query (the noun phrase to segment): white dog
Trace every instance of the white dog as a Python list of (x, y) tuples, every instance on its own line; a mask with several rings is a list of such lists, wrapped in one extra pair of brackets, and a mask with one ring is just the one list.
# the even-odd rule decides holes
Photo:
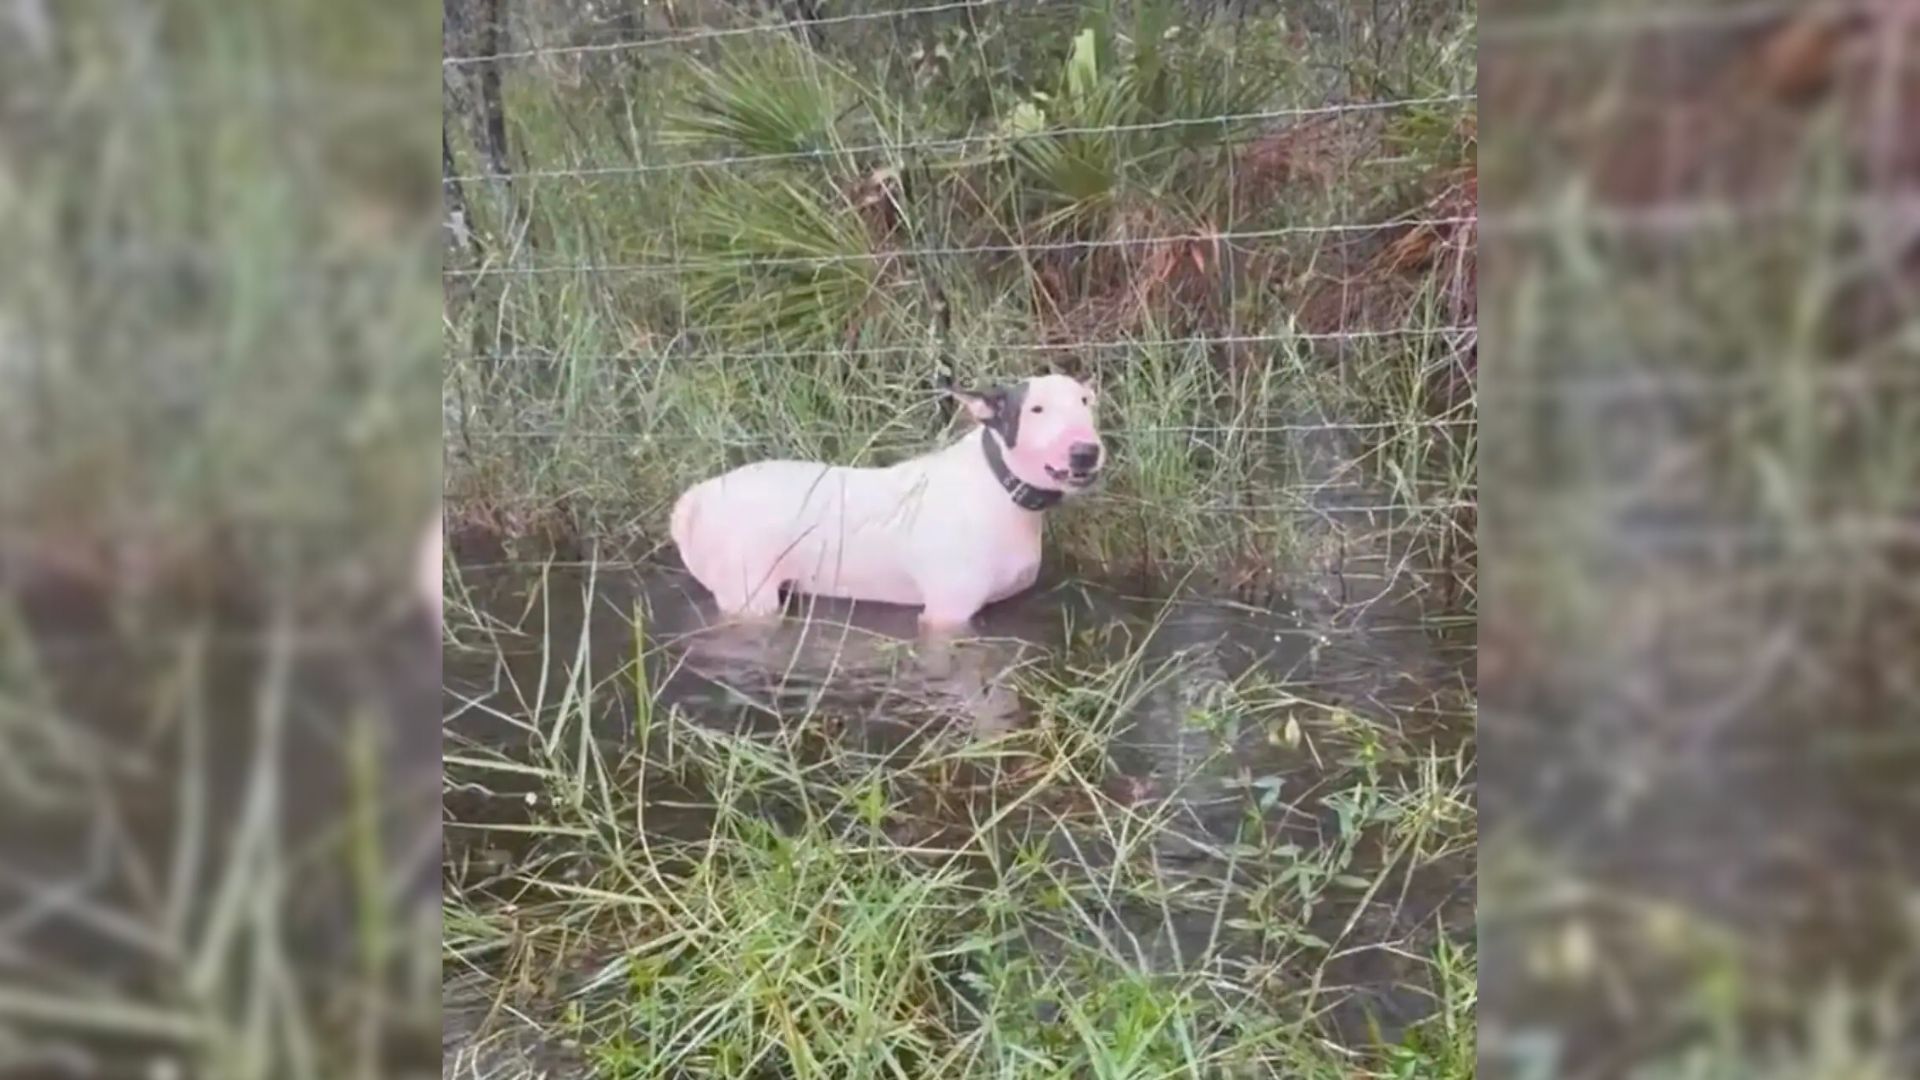
[(1042, 512), (1095, 481), (1106, 457), (1094, 422), (1094, 392), (1071, 377), (1052, 374), (981, 392), (951, 390), (980, 424), (960, 440), (936, 452), (885, 468), (854, 468), (786, 460), (759, 462), (699, 483), (682, 495), (671, 513), (671, 534), (683, 561), (727, 616), (766, 616), (779, 612), (783, 586), (808, 595), (922, 606), (921, 621), (928, 629), (964, 627), (982, 607), (1032, 586), (1041, 562)]

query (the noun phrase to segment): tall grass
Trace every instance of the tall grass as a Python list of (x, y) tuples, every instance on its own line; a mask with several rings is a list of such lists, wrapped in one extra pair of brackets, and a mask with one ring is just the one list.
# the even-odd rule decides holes
[[(1502, 45), (1512, 118), (1488, 153), (1498, 202), (1540, 222), (1500, 239), (1501, 277), (1489, 280), (1489, 390), (1504, 426), (1488, 470), (1501, 504), (1481, 535), (1497, 577), (1481, 629), (1487, 700), (1490, 817), (1482, 908), (1488, 1070), (1510, 1075), (1893, 1077), (1920, 1069), (1920, 946), (1911, 912), (1920, 871), (1911, 842), (1920, 605), (1911, 587), (1920, 426), (1912, 235), (1897, 225), (1911, 206), (1914, 125), (1913, 25), (1877, 12), (1830, 28), (1841, 46), (1760, 71), (1789, 42), (1827, 24), (1809, 8), (1730, 27), (1624, 35), (1591, 48)], [(1522, 112), (1569, 131), (1560, 149), (1543, 154)], [(1651, 57), (1685, 53), (1699, 61), (1666, 69)]]

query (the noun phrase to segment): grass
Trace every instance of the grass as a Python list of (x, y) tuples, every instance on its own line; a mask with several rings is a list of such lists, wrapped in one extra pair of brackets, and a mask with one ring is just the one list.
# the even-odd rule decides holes
[[(444, 888), (447, 977), (488, 1021), (457, 1044), (460, 1068), (518, 1076), (537, 1067), (508, 1048), (531, 1035), (605, 1077), (1172, 1076), (1466, 1077), (1473, 1075), (1475, 972), (1468, 926), (1475, 826), (1471, 754), (1453, 737), (1392, 714), (1361, 715), (1306, 686), (1258, 674), (1215, 684), (1175, 722), (1198, 747), (1185, 775), (1148, 782), (1121, 772), (1115, 752), (1144, 714), (1196, 684), (1182, 659), (1151, 661), (1144, 642), (1088, 633), (1016, 671), (1012, 683), (1031, 722), (982, 738), (949, 706), (864, 720), (826, 705), (803, 713), (704, 708), (660, 689), (687, 661), (684, 645), (648, 636), (643, 606), (622, 632), (608, 622), (606, 590), (621, 572), (593, 566), (520, 578), (511, 611), (450, 607), (451, 670), (494, 670), (493, 690), (456, 679), (464, 705), (446, 753), (449, 861)], [(462, 596), (484, 592), (478, 573), (462, 576)], [(825, 622), (808, 631), (829, 641), (845, 632)]]
[[(1485, 471), (1504, 508), (1483, 522), (1482, 551), (1499, 570), (1482, 625), (1486, 768), (1481, 909), (1487, 1070), (1504, 1076), (1889, 1077), (1915, 1074), (1920, 940), (1914, 935), (1911, 777), (1917, 762), (1913, 503), (1920, 467), (1912, 242), (1886, 239), (1912, 184), (1883, 163), (1912, 151), (1911, 127), (1873, 128), (1891, 92), (1910, 107), (1914, 82), (1889, 51), (1796, 59), (1833, 77), (1824, 88), (1797, 95), (1740, 74), (1810, 23), (1800, 12), (1733, 30), (1634, 35), (1544, 54), (1503, 45), (1510, 123), (1483, 156), (1501, 205), (1548, 222), (1504, 237), (1485, 310), (1502, 345), (1485, 370), (1504, 429)], [(1672, 47), (1718, 56), (1677, 81), (1649, 61)], [(1849, 41), (1911, 42), (1911, 34), (1872, 16), (1842, 34)], [(1532, 91), (1583, 82), (1603, 92), (1562, 98)], [(1549, 151), (1530, 132), (1563, 130), (1567, 140)], [(1563, 62), (1575, 78), (1562, 84), (1545, 69)]]

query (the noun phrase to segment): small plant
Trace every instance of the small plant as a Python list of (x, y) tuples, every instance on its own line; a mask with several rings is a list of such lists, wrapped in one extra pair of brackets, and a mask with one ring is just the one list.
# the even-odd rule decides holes
[[(1008, 146), (1023, 181), (1016, 198), (1039, 203), (1041, 228), (1080, 236), (1097, 229), (1116, 211), (1134, 200), (1164, 200), (1185, 175), (1214, 163), (1198, 152), (1227, 141), (1245, 130), (1248, 121), (1220, 119), (1256, 110), (1273, 89), (1265, 80), (1233, 72), (1223, 75), (1203, 51), (1181, 49), (1172, 40), (1179, 27), (1171, 4), (1158, 1), (1139, 5), (1131, 35), (1121, 37), (1108, 4), (1098, 5), (1072, 40), (1055, 88), (1016, 106)], [(1062, 134), (1037, 136), (1033, 133), (1053, 128), (1065, 129)]]

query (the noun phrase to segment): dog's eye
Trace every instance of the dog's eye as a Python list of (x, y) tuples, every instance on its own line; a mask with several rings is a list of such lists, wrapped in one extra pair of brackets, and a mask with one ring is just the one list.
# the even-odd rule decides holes
[(1090, 406), (1090, 398), (1083, 397), (1082, 402), (1083, 406)]
[(1039, 414), (1044, 411), (1043, 406), (1039, 405), (1033, 405), (1030, 410), (1033, 414)]

